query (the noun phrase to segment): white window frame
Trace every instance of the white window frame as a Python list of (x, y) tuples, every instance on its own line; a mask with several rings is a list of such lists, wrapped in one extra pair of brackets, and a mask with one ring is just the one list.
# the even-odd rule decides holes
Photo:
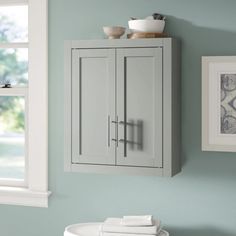
[(26, 160), (27, 176), (25, 186), (6, 186), (8, 182), (0, 186), (0, 204), (8, 204), (29, 206), (42, 207), (48, 207), (48, 198), (50, 194), (48, 190), (48, 18), (47, 14), (48, 2), (47, 0), (0, 0), (0, 5), (14, 5), (27, 4), (29, 9), (28, 13), (29, 31), (29, 39), (28, 50), (29, 56), (29, 79), (27, 99), (28, 99), (27, 113), (27, 130), (28, 134), (27, 143), (27, 156)]

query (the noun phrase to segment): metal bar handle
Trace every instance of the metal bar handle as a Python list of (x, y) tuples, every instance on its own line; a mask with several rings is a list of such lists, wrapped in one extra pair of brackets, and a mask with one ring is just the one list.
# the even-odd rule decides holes
[(119, 142), (122, 143), (134, 144), (134, 142), (127, 140), (123, 139), (119, 139)]
[(116, 141), (117, 146), (117, 148), (119, 143), (118, 140), (118, 116), (116, 116), (116, 127), (115, 134), (117, 142)]

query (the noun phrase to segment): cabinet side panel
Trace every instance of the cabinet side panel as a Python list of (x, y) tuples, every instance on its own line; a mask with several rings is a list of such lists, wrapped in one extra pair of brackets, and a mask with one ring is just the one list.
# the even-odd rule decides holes
[(163, 164), (164, 176), (171, 176), (172, 174), (172, 168), (171, 170), (172, 162), (172, 125), (171, 119), (172, 113), (172, 80), (172, 65), (171, 54), (172, 56), (171, 47), (171, 40), (166, 39), (165, 41), (164, 39), (163, 56)]
[(71, 42), (69, 41), (65, 41), (64, 48), (64, 170), (67, 171), (71, 171)]
[(180, 67), (181, 69), (180, 63), (181, 65), (180, 43), (176, 40), (173, 39), (172, 42), (172, 176), (176, 174), (181, 171), (181, 71)]
[(163, 143), (164, 176), (172, 176), (180, 171), (180, 151), (181, 145), (180, 128), (180, 86), (179, 53), (178, 45), (176, 41), (172, 39), (164, 39), (164, 49), (163, 60), (164, 64), (163, 95)]

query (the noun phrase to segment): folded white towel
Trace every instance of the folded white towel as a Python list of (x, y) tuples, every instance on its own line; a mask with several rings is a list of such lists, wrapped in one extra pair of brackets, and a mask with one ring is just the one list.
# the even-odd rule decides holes
[(123, 216), (122, 225), (129, 226), (152, 226), (153, 224), (153, 222), (152, 215), (142, 215), (138, 216)]
[(109, 217), (111, 218), (107, 218), (104, 222), (103, 224), (106, 225), (122, 225), (122, 218), (115, 218)]
[(102, 225), (101, 223), (100, 230), (102, 232), (120, 233), (137, 234), (143, 234), (156, 235), (157, 233), (160, 229), (161, 222), (159, 220), (155, 220), (153, 226), (135, 226), (129, 227), (131, 226), (126, 226), (122, 225), (122, 219), (120, 218), (108, 218)]

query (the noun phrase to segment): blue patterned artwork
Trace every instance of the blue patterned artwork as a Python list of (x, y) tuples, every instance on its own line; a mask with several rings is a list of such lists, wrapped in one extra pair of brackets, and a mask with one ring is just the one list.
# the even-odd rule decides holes
[(232, 74), (222, 74), (220, 75), (221, 85), (221, 133), (224, 134), (236, 134), (236, 73)]

